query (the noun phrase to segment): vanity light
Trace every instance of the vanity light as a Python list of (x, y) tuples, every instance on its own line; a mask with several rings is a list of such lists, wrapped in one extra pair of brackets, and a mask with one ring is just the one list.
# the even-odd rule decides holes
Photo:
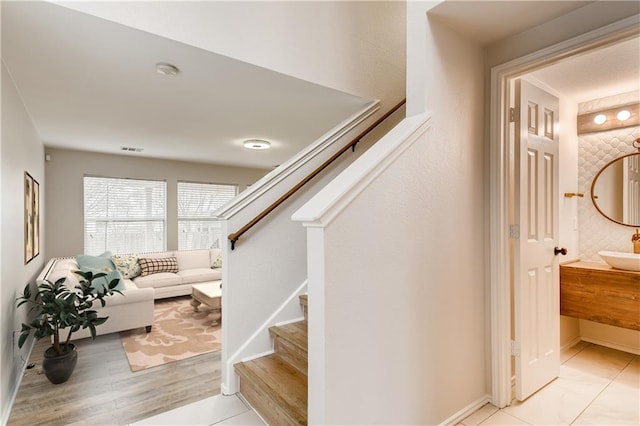
[(256, 150), (262, 150), (269, 149), (271, 145), (269, 141), (257, 139), (251, 139), (249, 140), (245, 140), (242, 145), (246, 148)]
[(603, 114), (598, 114), (600, 115), (596, 115), (593, 120), (594, 123), (599, 125), (603, 124), (607, 121), (607, 117)]
[(611, 108), (589, 112), (578, 115), (577, 120), (577, 131), (578, 135), (589, 133), (614, 130), (640, 125), (640, 102), (621, 105)]
[(631, 112), (627, 110), (622, 110), (618, 112), (617, 115), (618, 120), (623, 121), (624, 121), (630, 118), (631, 116)]

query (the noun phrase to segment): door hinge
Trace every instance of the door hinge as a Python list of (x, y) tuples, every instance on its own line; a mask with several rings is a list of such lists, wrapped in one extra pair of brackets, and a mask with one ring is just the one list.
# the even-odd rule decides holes
[(511, 343), (511, 355), (517, 357), (519, 357), (521, 354), (521, 349), (520, 342), (519, 342), (512, 340)]
[(511, 224), (509, 227), (509, 239), (519, 239), (520, 237), (520, 228), (519, 224)]
[(517, 122), (518, 120), (519, 111), (518, 108), (512, 107), (510, 107), (509, 110), (509, 122)]

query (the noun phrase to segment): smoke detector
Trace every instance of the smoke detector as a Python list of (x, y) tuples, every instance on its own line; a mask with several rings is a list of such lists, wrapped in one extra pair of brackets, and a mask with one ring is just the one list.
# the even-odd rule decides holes
[(173, 76), (177, 76), (180, 72), (179, 68), (174, 65), (167, 63), (157, 63), (156, 65), (156, 69), (157, 73), (161, 74), (161, 75), (173, 77)]

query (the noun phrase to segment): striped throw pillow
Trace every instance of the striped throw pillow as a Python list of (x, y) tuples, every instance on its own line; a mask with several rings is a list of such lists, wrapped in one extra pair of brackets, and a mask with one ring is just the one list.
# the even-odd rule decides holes
[(138, 263), (141, 269), (141, 276), (145, 276), (153, 274), (165, 272), (176, 273), (178, 272), (177, 257), (167, 257), (165, 258), (139, 258)]

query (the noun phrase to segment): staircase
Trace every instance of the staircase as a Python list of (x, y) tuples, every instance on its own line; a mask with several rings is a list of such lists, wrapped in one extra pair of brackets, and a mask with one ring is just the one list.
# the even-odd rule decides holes
[(253, 407), (260, 416), (270, 425), (307, 425), (307, 351), (308, 343), (307, 322), (308, 318), (307, 301), (307, 295), (300, 295), (300, 302), (304, 312), (305, 320), (280, 326), (270, 327), (269, 331), (274, 341), (274, 354), (248, 361), (235, 364), (235, 371), (240, 377), (240, 393)]

